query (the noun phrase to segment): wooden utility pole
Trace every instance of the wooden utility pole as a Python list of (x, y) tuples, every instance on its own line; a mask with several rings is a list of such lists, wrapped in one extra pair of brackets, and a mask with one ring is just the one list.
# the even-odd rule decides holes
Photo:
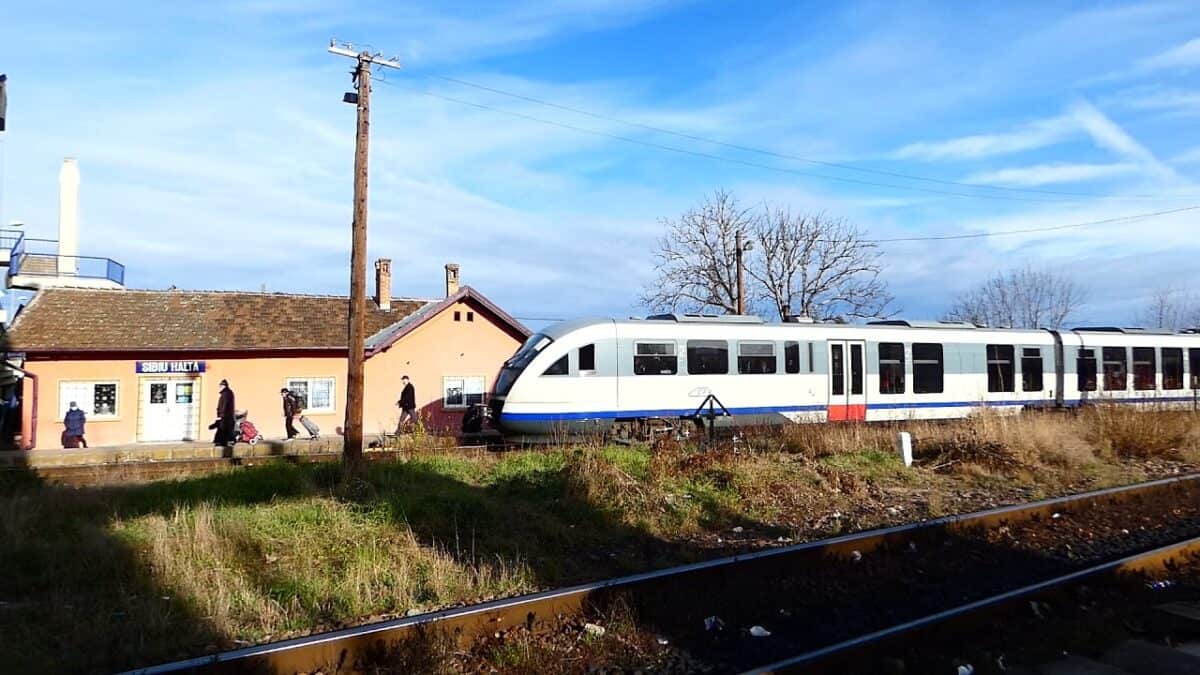
[(348, 314), (348, 365), (343, 459), (346, 464), (356, 466), (361, 463), (363, 454), (363, 417), (364, 395), (367, 228), (368, 159), (370, 114), (371, 68), (376, 65), (399, 68), (398, 58), (384, 60), (379, 53), (373, 54), (367, 51), (355, 52), (351, 44), (339, 44), (331, 41), (328, 52), (356, 59), (357, 63), (352, 75), (356, 93), (347, 93), (343, 100), (357, 105), (357, 123), (353, 207), (350, 295)]
[(745, 248), (743, 241), (743, 233), (739, 229), (735, 234), (735, 241), (736, 251), (735, 256), (737, 272), (737, 315), (744, 315), (746, 312), (745, 283), (745, 268), (743, 255)]

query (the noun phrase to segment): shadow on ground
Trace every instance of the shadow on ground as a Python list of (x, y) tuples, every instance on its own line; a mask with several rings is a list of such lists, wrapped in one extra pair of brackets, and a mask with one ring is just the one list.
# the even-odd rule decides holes
[[(28, 470), (0, 473), (0, 624), (0, 669), (12, 672), (108, 672), (194, 656), (231, 647), (244, 636), (227, 634), (200, 610), (196, 600), (158, 578), (147, 543), (113, 527), (151, 514), (169, 518), (206, 504), (218, 509), (229, 506), (279, 505), (304, 500), (330, 500), (375, 514), (399, 531), (410, 531), (420, 545), (436, 548), (465, 567), (487, 562), (526, 569), (536, 587), (556, 586), (693, 561), (713, 553), (661, 538), (625, 524), (611, 507), (594, 503), (572, 487), (564, 469), (513, 470), (510, 475), (491, 475), (485, 485), (457, 472), (461, 466), (429, 458), (371, 463), (360, 479), (344, 480), (340, 466), (327, 464), (272, 464), (203, 477), (135, 485), (76, 488), (47, 484)], [(264, 596), (284, 606), (313, 603), (313, 620), (337, 625), (367, 618), (345, 614), (334, 599), (315, 597), (302, 580), (268, 569), (258, 543), (239, 539), (229, 544), (246, 550), (237, 574)], [(757, 526), (714, 504), (703, 505), (705, 522)]]

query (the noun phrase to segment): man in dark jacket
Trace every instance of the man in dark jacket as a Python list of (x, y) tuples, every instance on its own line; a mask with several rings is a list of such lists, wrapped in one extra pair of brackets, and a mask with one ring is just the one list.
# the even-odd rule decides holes
[(64, 447), (79, 447), (88, 448), (87, 443), (84, 437), (86, 417), (85, 412), (78, 407), (75, 401), (71, 401), (67, 412), (64, 417), (65, 434), (63, 434), (64, 440)]
[(397, 404), (401, 410), (401, 414), (396, 431), (397, 435), (403, 433), (406, 422), (415, 424), (417, 420), (416, 410), (415, 389), (408, 376), (404, 375), (401, 379), (403, 386), (402, 392)]
[(293, 418), (301, 412), (299, 400), (291, 391), (283, 387), (280, 391), (282, 397), (283, 413), (285, 420), (285, 424), (287, 440), (291, 440), (300, 434), (293, 425)]
[(214, 439), (214, 445), (233, 445), (236, 439), (235, 430), (235, 397), (226, 380), (220, 380), (219, 387), (220, 392), (217, 409), (217, 429)]

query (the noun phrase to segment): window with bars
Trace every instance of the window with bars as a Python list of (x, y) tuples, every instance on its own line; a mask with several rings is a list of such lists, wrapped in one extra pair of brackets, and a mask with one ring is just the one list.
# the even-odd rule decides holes
[(443, 409), (456, 409), (465, 408), (475, 404), (483, 404), (485, 399), (485, 378), (481, 376), (448, 376), (443, 378)]
[(296, 397), (299, 402), (301, 409), (307, 413), (335, 413), (335, 377), (308, 377), (306, 378), (288, 378), (285, 384), (286, 388)]
[(91, 419), (115, 418), (118, 413), (118, 383), (109, 381), (65, 381), (59, 383), (59, 399), (60, 417), (64, 416), (69, 407), (70, 402), (74, 401), (81, 410)]

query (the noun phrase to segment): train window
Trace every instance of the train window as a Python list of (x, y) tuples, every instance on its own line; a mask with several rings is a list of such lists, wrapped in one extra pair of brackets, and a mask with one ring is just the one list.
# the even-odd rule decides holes
[(1189, 348), (1189, 357), (1190, 387), (1193, 389), (1200, 389), (1200, 348)]
[(850, 353), (851, 395), (863, 395), (863, 348), (861, 344), (850, 344)]
[(569, 371), (568, 360), (568, 356), (564, 354), (561, 358), (557, 360), (546, 369), (543, 374), (547, 376), (567, 375)]
[(784, 350), (785, 372), (789, 374), (796, 374), (800, 372), (800, 350), (798, 342), (790, 341), (786, 341)]
[(1022, 390), (1028, 392), (1038, 392), (1043, 390), (1043, 362), (1040, 348), (1023, 348), (1021, 368), (1022, 372)]
[(688, 340), (687, 345), (687, 351), (688, 373), (693, 375), (708, 374), (727, 374), (729, 370), (729, 349), (727, 341), (711, 340)]
[(830, 346), (830, 352), (831, 394), (837, 396), (843, 396), (845, 393), (845, 375), (844, 352), (843, 345), (839, 344), (834, 344)]
[(1156, 360), (1155, 347), (1133, 347), (1133, 362), (1134, 384), (1135, 390), (1154, 390), (1156, 386)]
[(1184, 373), (1183, 348), (1162, 348), (1161, 353), (1162, 360), (1163, 390), (1178, 390), (1184, 388)]
[(942, 393), (944, 388), (943, 345), (936, 343), (914, 343), (912, 347), (913, 351), (913, 367), (914, 393), (920, 394), (931, 393)]
[(774, 374), (777, 369), (777, 361), (775, 353), (775, 343), (769, 342), (738, 342), (738, 374)]
[(589, 344), (579, 348), (578, 367), (580, 371), (593, 371), (596, 369), (595, 364), (595, 344)]
[(879, 343), (879, 371), (880, 381), (879, 390), (881, 394), (905, 394), (905, 362), (904, 345), (900, 343)]
[(812, 342), (807, 342), (808, 358), (808, 372), (812, 373), (815, 372), (814, 346)]
[(1096, 391), (1097, 387), (1097, 365), (1095, 353), (1094, 349), (1084, 349), (1080, 348), (1078, 353), (1077, 362), (1077, 388), (1081, 391)]
[(1127, 387), (1127, 353), (1125, 347), (1104, 347), (1102, 351), (1104, 376), (1104, 389), (1108, 391), (1124, 391)]
[(678, 369), (676, 346), (675, 342), (640, 342), (635, 344), (634, 371), (635, 375), (675, 375)]
[(988, 392), (1015, 392), (1015, 366), (1014, 362), (1015, 348), (1011, 345), (986, 345), (986, 351), (988, 382)]

